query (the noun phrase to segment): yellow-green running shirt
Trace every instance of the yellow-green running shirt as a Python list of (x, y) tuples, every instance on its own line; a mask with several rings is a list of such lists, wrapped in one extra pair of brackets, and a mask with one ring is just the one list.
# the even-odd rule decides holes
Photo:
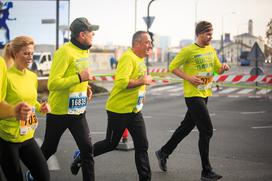
[(83, 50), (79, 48), (70, 42), (68, 42), (55, 52), (52, 64), (48, 81), (49, 97), (49, 103), (51, 107), (51, 114), (62, 115), (68, 114), (77, 115), (82, 113), (86, 110), (87, 100), (87, 88), (88, 82), (86, 81), (81, 83), (77, 74), (84, 69), (89, 67), (89, 50)]
[(144, 85), (133, 88), (127, 88), (130, 79), (138, 79), (146, 74), (146, 66), (143, 58), (141, 58), (134, 54), (134, 52), (129, 48), (121, 57), (118, 62), (118, 65), (116, 70), (115, 75), (114, 85), (106, 104), (106, 110), (117, 113), (124, 113), (139, 112), (142, 108), (143, 104), (142, 104), (145, 94), (145, 90), (146, 86)]
[(183, 72), (189, 75), (196, 75), (200, 76), (204, 83), (203, 85), (196, 86), (192, 84), (188, 81), (184, 79), (184, 97), (207, 97), (212, 95), (211, 85), (214, 72), (218, 72), (221, 66), (221, 64), (214, 49), (211, 45), (206, 46), (202, 48), (195, 44), (190, 45), (185, 47), (180, 50), (180, 51), (173, 60), (169, 66), (169, 70), (172, 71), (177, 68), (181, 68)]
[(6, 94), (6, 90), (7, 78), (7, 68), (4, 60), (1, 56), (0, 59), (0, 101), (3, 101)]
[[(40, 105), (37, 99), (37, 90), (38, 82), (36, 74), (28, 70), (20, 71), (13, 65), (7, 72), (7, 88), (5, 101), (11, 105), (15, 105), (20, 102), (25, 102), (32, 106), (33, 106), (33, 111), (40, 111)], [(20, 122), (14, 118), (10, 118), (8, 119), (0, 121), (0, 137), (5, 140), (11, 142), (20, 143), (18, 142), (23, 142), (33, 137), (36, 127), (27, 130), (22, 130), (22, 126), (20, 126)], [(24, 133), (21, 131), (25, 131)]]

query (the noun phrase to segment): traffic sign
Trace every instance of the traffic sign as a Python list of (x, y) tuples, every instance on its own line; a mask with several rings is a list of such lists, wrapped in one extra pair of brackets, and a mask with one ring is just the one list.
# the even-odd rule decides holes
[(255, 42), (251, 50), (248, 55), (248, 59), (252, 62), (254, 61), (259, 62), (264, 62), (265, 59), (265, 55), (264, 54), (257, 43)]
[(142, 18), (144, 19), (144, 20), (146, 24), (148, 29), (150, 28), (155, 18), (154, 16), (147, 16)]

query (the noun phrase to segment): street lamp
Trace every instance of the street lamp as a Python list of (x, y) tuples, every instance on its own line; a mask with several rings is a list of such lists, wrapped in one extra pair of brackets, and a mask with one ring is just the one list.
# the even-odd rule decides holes
[[(150, 11), (150, 5), (156, 0), (151, 0), (148, 5), (147, 11), (147, 15), (146, 19), (144, 18), (146, 22), (147, 27), (147, 31), (149, 34), (149, 28), (150, 28), (152, 23), (153, 23), (155, 17), (150, 17), (149, 13)], [(149, 71), (149, 61), (147, 56), (146, 60), (147, 64), (147, 74)]]
[(134, 24), (134, 30), (136, 33), (137, 27), (137, 0), (135, 0), (135, 11)]
[(224, 55), (224, 16), (232, 14), (236, 14), (236, 12), (226, 12), (228, 13), (224, 13), (222, 16), (222, 23), (221, 21), (222, 25), (222, 29), (221, 42), (222, 56), (222, 60), (224, 63), (224, 58), (225, 60)]
[(151, 0), (148, 5), (147, 12), (147, 23), (146, 21), (147, 26), (147, 30), (149, 33), (149, 27), (150, 29), (152, 22), (153, 24), (154, 17), (150, 17), (149, 13), (150, 11), (150, 6), (152, 3), (153, 2), (156, 0)]
[(58, 0), (56, 0), (56, 51), (59, 47), (59, 13), (60, 1)]

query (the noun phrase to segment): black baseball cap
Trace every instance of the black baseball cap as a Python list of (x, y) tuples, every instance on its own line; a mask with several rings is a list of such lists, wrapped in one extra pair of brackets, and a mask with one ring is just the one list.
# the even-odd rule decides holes
[(99, 26), (98, 25), (94, 25), (89, 22), (87, 18), (82, 17), (78, 17), (80, 18), (77, 18), (71, 23), (70, 28), (71, 32), (76, 33), (78, 33), (84, 31), (95, 31), (99, 29)]

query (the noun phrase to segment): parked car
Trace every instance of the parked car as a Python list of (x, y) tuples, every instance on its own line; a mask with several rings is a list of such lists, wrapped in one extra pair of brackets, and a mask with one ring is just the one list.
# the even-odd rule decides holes
[(35, 52), (33, 55), (33, 61), (31, 65), (30, 63), (29, 69), (38, 74), (38, 76), (48, 75), (51, 67), (52, 61), (52, 57), (50, 52)]
[(249, 51), (242, 51), (240, 57), (239, 56), (240, 60), (240, 65), (243, 66), (249, 66), (250, 64), (250, 60), (246, 57), (248, 57)]
[(272, 58), (267, 58), (266, 60), (265, 58), (265, 63), (269, 64), (272, 63)]
[(250, 64), (250, 60), (246, 59), (241, 59), (240, 61), (240, 65), (243, 66), (249, 66)]

